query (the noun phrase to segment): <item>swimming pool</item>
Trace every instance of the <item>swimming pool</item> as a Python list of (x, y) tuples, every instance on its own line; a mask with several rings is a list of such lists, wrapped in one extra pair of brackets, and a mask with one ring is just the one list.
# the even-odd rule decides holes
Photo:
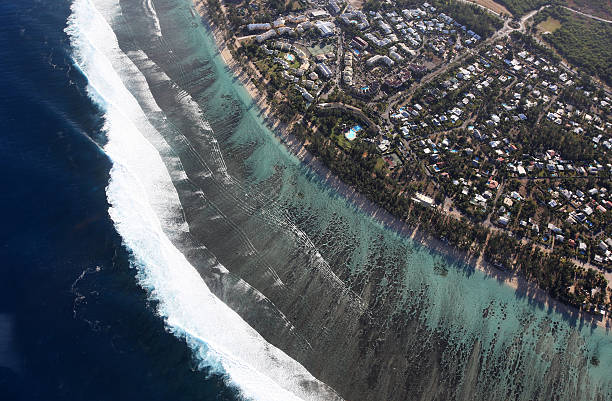
[(285, 58), (286, 60), (291, 62), (295, 61), (295, 56), (291, 54), (289, 54), (289, 53), (285, 55)]
[(350, 141), (353, 141), (355, 138), (356, 140), (357, 132), (359, 132), (362, 128), (362, 127), (358, 125), (355, 126), (350, 129), (350, 130), (345, 133), (345, 137)]

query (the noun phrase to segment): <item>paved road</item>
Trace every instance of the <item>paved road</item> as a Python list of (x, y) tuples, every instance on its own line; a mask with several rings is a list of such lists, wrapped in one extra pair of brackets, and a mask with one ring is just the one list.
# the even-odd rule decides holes
[(342, 74), (341, 63), (343, 52), (343, 48), (344, 34), (342, 31), (338, 36), (337, 49), (337, 53), (336, 66), (337, 70), (336, 72), (336, 76), (334, 77), (335, 85), (339, 85), (341, 81)]
[(338, 102), (333, 102), (331, 103), (321, 103), (316, 106), (322, 109), (342, 109), (351, 112), (356, 115), (367, 123), (370, 127), (378, 128), (377, 124), (368, 117), (360, 108), (350, 105)]
[(577, 10), (564, 6), (562, 6), (562, 8), (581, 15), (598, 21), (607, 23), (612, 24), (612, 22), (611, 20), (607, 20), (593, 15), (581, 12), (582, 11)]

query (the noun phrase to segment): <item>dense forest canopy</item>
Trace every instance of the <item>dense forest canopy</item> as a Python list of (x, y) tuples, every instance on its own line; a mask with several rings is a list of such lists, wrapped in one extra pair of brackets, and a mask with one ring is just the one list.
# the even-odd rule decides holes
[(555, 1), (545, 0), (497, 0), (495, 1), (503, 5), (516, 17), (521, 16), (532, 10), (539, 8), (540, 6), (553, 3)]
[(567, 6), (574, 9), (590, 14), (594, 15), (601, 18), (612, 20), (612, 2), (609, 0), (567, 0)]
[(612, 82), (612, 24), (600, 22), (584, 17), (558, 7), (546, 9), (538, 15), (538, 20), (550, 16), (561, 21), (561, 27), (551, 34), (545, 35), (545, 39), (565, 58), (571, 63), (581, 68), (590, 75), (596, 75), (610, 86)]
[(468, 5), (461, 3), (452, 1), (452, 2), (441, 5), (441, 9), (460, 23), (467, 26), (467, 27), (483, 37), (488, 37), (503, 26), (503, 21), (497, 17), (478, 6), (474, 5)]

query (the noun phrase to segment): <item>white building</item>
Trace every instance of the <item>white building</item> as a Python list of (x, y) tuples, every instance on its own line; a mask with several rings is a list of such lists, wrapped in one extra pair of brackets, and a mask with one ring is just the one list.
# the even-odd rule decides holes
[(270, 23), (255, 23), (253, 24), (248, 24), (248, 26), (247, 27), (249, 31), (265, 31), (271, 29), (272, 27)]
[(314, 24), (319, 31), (321, 35), (321, 36), (326, 37), (334, 35), (335, 31), (335, 25), (330, 21), (318, 21)]
[(277, 34), (275, 30), (271, 29), (264, 33), (256, 36), (256, 38), (257, 42), (261, 43), (262, 42), (272, 38), (276, 36)]
[(371, 67), (375, 64), (380, 62), (385, 64), (390, 67), (394, 65), (394, 61), (390, 58), (388, 56), (376, 55), (369, 58), (366, 62), (367, 67)]
[(416, 202), (424, 206), (431, 207), (435, 207), (435, 204), (434, 199), (421, 193), (417, 192), (414, 197), (410, 198), (415, 202)]

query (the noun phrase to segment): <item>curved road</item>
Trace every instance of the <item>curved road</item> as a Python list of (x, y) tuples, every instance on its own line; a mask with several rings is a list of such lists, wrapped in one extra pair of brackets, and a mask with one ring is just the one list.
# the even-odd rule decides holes
[(602, 22), (612, 24), (612, 22), (611, 20), (607, 20), (593, 15), (584, 13), (580, 11), (564, 6), (560, 6), (563, 8), (570, 11), (581, 15), (585, 17), (589, 18)]

